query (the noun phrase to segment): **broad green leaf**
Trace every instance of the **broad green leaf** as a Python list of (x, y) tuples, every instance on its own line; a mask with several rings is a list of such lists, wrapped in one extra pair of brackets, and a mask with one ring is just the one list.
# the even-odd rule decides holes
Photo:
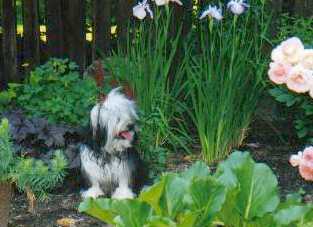
[(177, 219), (178, 225), (176, 226), (181, 227), (187, 227), (194, 226), (199, 215), (199, 213), (198, 212), (194, 212), (188, 211), (184, 213), (183, 213), (179, 215), (178, 215)]
[(157, 216), (153, 216), (151, 217), (150, 217), (147, 223), (147, 224), (144, 225), (144, 227), (175, 227), (177, 226), (175, 222), (174, 222), (170, 219), (166, 217)]
[(221, 210), (222, 207), (225, 200), (226, 195), (226, 191), (224, 186), (212, 177), (205, 177), (207, 178), (201, 177), (203, 178), (194, 178), (191, 184), (187, 195), (191, 197), (191, 202), (188, 207), (194, 211), (198, 211), (199, 213), (195, 226), (208, 226), (211, 222), (216, 213)]
[(234, 200), (233, 205), (234, 212), (238, 212), (238, 215), (246, 220), (251, 220), (257, 217), (263, 217), (266, 213), (273, 212), (277, 207), (279, 203), (278, 189), (277, 186), (278, 183), (276, 178), (269, 167), (263, 164), (256, 164), (247, 152), (235, 152), (230, 155), (229, 159), (222, 163), (218, 168), (216, 175), (221, 183), (222, 183), (228, 187), (229, 193), (235, 193), (231, 190), (239, 190), (232, 199)]
[(182, 171), (181, 177), (185, 179), (186, 180), (191, 180), (195, 177), (205, 177), (210, 176), (210, 172), (208, 167), (204, 162), (198, 161), (197, 162), (190, 167), (190, 168), (183, 172)]
[(296, 222), (296, 223), (301, 221), (310, 210), (310, 207), (308, 206), (291, 206), (291, 207), (284, 209), (279, 210), (274, 216), (274, 220), (280, 225), (288, 225), (293, 223)]
[(175, 218), (179, 212), (182, 212), (184, 208), (184, 204), (183, 200), (186, 192), (187, 182), (176, 174), (171, 174), (167, 176), (168, 178), (163, 195), (161, 199), (161, 205), (163, 213), (163, 215), (166, 215), (173, 219), (175, 219)]
[(114, 219), (115, 218), (117, 214), (113, 211), (112, 206), (112, 200), (108, 199), (96, 199), (88, 198), (82, 202), (79, 206), (78, 210), (81, 212), (87, 213), (87, 214), (99, 219), (100, 220), (106, 222), (110, 224), (114, 224), (113, 218)]
[(162, 176), (161, 180), (157, 183), (148, 188), (143, 190), (140, 194), (138, 198), (141, 201), (143, 201), (149, 204), (153, 208), (157, 215), (161, 215), (162, 211), (160, 205), (160, 200), (164, 190), (166, 182), (167, 182), (167, 175), (163, 176)]
[(116, 226), (123, 227), (143, 227), (147, 220), (152, 214), (152, 209), (147, 203), (136, 200), (114, 200), (112, 203), (113, 211), (118, 212), (118, 216), (114, 219), (114, 223), (118, 225)]

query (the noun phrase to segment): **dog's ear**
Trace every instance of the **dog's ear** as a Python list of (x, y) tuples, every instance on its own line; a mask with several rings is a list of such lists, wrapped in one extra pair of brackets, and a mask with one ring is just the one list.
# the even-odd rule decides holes
[(98, 123), (95, 128), (94, 126), (93, 129), (93, 137), (92, 142), (93, 140), (92, 146), (95, 152), (96, 151), (100, 151), (102, 147), (104, 147), (106, 143), (107, 139), (107, 132), (105, 127), (101, 127)]

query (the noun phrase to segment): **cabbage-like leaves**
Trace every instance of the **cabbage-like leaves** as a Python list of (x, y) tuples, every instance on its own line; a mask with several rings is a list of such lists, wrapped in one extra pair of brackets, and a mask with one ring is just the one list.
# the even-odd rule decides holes
[(206, 165), (202, 162), (197, 162), (189, 169), (181, 173), (169, 173), (161, 176), (160, 181), (142, 191), (137, 199), (131, 200), (121, 200), (101, 199), (95, 200), (89, 199), (81, 204), (80, 211), (85, 212), (110, 224), (121, 227), (135, 227), (139, 226), (148, 227), (201, 227), (221, 225), (239, 227), (243, 226), (250, 227), (258, 227), (269, 226), (273, 227), (292, 226), (301, 226), (306, 227), (313, 226), (313, 205), (303, 204), (299, 195), (289, 196), (285, 202), (279, 204), (279, 198), (276, 177), (267, 165), (255, 163), (247, 152), (234, 152), (228, 159), (219, 165), (215, 174), (211, 175)]
[[(275, 211), (279, 203), (278, 187), (277, 186), (278, 183), (276, 177), (267, 165), (255, 163), (248, 152), (235, 152), (230, 155), (229, 159), (220, 164), (216, 173), (216, 176), (220, 182), (224, 184), (230, 194), (231, 193), (233, 198), (228, 202), (224, 204), (224, 209), (225, 213), (234, 213), (231, 216), (235, 218), (235, 214), (241, 217), (247, 222), (256, 218), (261, 218), (268, 213)], [(230, 221), (229, 216), (224, 216), (223, 218), (225, 222)]]

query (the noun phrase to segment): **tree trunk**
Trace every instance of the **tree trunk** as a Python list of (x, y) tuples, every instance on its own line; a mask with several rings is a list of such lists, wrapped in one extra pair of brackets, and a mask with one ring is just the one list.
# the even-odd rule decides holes
[(40, 63), (40, 36), (38, 19), (38, 0), (24, 0), (23, 3), (23, 22), (24, 34), (23, 38), (24, 44), (23, 46), (25, 62), (29, 63), (29, 67), (25, 70), (28, 71), (32, 69), (32, 68)]
[(0, 185), (0, 199), (1, 197), (0, 204), (0, 226), (2, 227), (6, 227), (8, 226), (9, 218), (10, 207), (11, 201), (12, 191), (11, 184), (1, 182)]
[(110, 51), (111, 39), (111, 0), (94, 0), (93, 3), (93, 39), (92, 56), (93, 60), (97, 59), (97, 53), (100, 53), (102, 55), (108, 55)]
[(16, 28), (15, 5), (15, 0), (2, 0), (2, 27), (3, 31), (2, 36), (3, 34), (2, 41), (2, 55), (4, 68), (3, 72), (4, 76), (4, 86), (7, 86), (7, 82), (18, 82), (17, 71), (17, 57), (16, 34)]
[(47, 39), (48, 53), (50, 57), (63, 57), (64, 50), (63, 31), (62, 15), (61, 10), (61, 0), (46, 0), (46, 8), (47, 30)]
[(65, 32), (68, 43), (68, 52), (69, 58), (78, 64), (82, 73), (85, 69), (86, 63), (86, 43), (85, 18), (86, 20), (85, 13), (85, 0), (70, 0), (66, 3), (68, 4), (66, 24), (65, 25), (66, 32)]

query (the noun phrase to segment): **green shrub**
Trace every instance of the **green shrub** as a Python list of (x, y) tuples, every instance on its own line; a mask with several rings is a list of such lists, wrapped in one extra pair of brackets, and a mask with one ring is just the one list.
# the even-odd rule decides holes
[(164, 226), (195, 227), (218, 226), (241, 227), (276, 226), (309, 226), (313, 224), (313, 204), (303, 204), (296, 194), (287, 197), (286, 201), (280, 202), (276, 178), (269, 167), (264, 164), (255, 163), (248, 152), (233, 152), (229, 158), (218, 166), (216, 173), (212, 174), (203, 162), (197, 162), (189, 169), (181, 173), (165, 173), (158, 182), (141, 192), (138, 198), (132, 200), (94, 199), (88, 199), (80, 204), (79, 210), (95, 217), (112, 225), (121, 227)]
[(67, 162), (61, 152), (56, 150), (54, 158), (50, 162), (49, 166), (43, 163), (42, 161), (28, 158), (20, 158), (15, 155), (9, 132), (9, 123), (7, 119), (2, 119), (0, 126), (0, 182), (11, 182), (16, 184), (21, 191), (25, 191), (29, 190), (33, 192), (37, 198), (41, 199), (45, 198), (47, 192), (53, 188), (62, 181), (65, 175), (65, 169), (67, 165)]
[(31, 116), (47, 118), (50, 122), (57, 123), (65, 123), (75, 125), (87, 125), (89, 118), (89, 112), (91, 108), (95, 103), (98, 89), (97, 89), (95, 81), (91, 78), (81, 79), (79, 73), (77, 65), (66, 59), (62, 60), (52, 58), (45, 64), (37, 68), (31, 72), (25, 83), (19, 85), (11, 86), (9, 90), (1, 94), (0, 95), (0, 101), (2, 96), (4, 100), (10, 99), (15, 101), (16, 105), (24, 110)]
[(245, 138), (249, 125), (258, 103), (259, 97), (263, 90), (263, 82), (266, 66), (266, 60), (262, 52), (265, 43), (265, 39), (268, 30), (269, 20), (268, 15), (264, 15), (264, 5), (258, 3), (258, 1), (251, 1), (251, 6), (246, 13), (239, 16), (230, 15), (230, 13), (225, 14), (223, 21), (215, 21), (211, 18), (201, 21), (199, 25), (199, 29), (193, 36), (199, 38), (199, 45), (194, 45), (194, 48), (189, 52), (190, 58), (187, 73), (188, 76), (186, 90), (187, 97), (192, 101), (188, 109), (192, 120), (197, 130), (198, 137), (200, 141), (203, 158), (210, 163), (221, 160), (227, 156), (232, 149), (240, 146)]
[[(312, 98), (307, 95), (300, 94), (300, 95), (288, 90), (285, 86), (275, 86), (275, 88), (270, 89), (270, 93), (275, 99), (277, 101), (281, 103), (288, 108), (292, 110), (294, 121), (294, 125), (298, 138), (308, 143), (313, 143), (313, 109)], [(279, 30), (277, 36), (274, 41), (274, 44), (278, 44), (287, 38), (294, 36), (298, 37), (302, 40), (305, 45), (309, 47), (313, 45), (312, 36), (313, 38), (313, 22), (311, 18), (295, 17), (285, 15), (280, 19), (278, 28)]]

